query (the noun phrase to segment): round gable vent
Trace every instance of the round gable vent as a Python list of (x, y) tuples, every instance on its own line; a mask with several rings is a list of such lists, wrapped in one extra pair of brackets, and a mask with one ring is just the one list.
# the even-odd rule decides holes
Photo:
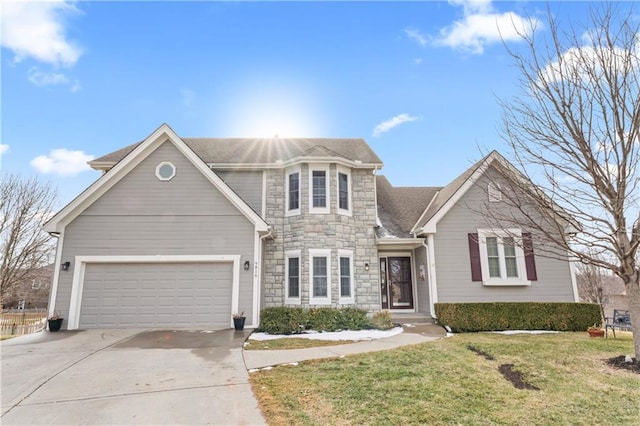
[(170, 162), (162, 162), (156, 166), (156, 176), (159, 180), (163, 181), (167, 181), (172, 179), (176, 174), (176, 169), (175, 165)]

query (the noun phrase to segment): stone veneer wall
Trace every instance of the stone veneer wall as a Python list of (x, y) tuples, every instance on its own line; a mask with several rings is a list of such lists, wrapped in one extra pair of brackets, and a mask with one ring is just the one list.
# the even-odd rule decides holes
[[(270, 169), (266, 171), (266, 221), (273, 226), (276, 236), (274, 240), (266, 240), (264, 258), (263, 302), (265, 307), (283, 306), (285, 301), (285, 251), (301, 249), (301, 265), (300, 285), (302, 306), (309, 306), (309, 249), (331, 249), (331, 295), (333, 307), (344, 306), (338, 303), (339, 291), (338, 249), (353, 250), (355, 305), (371, 312), (380, 310), (380, 294), (378, 282), (378, 271), (377, 250), (374, 232), (376, 221), (375, 190), (375, 177), (372, 169), (351, 169), (352, 201), (352, 217), (337, 214), (337, 173), (335, 164), (330, 165), (330, 214), (309, 214), (309, 164), (301, 164), (300, 200), (301, 215), (285, 217), (285, 185), (286, 169)], [(365, 262), (369, 262), (370, 270), (365, 272)]]

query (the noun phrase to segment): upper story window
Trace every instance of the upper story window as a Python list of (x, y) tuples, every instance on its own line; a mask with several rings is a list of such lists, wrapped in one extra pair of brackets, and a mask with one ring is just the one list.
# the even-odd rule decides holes
[(286, 216), (296, 215), (300, 214), (300, 180), (301, 174), (299, 168), (295, 168), (287, 171), (286, 176), (286, 205), (285, 210)]
[(351, 175), (350, 170), (342, 167), (337, 167), (338, 197), (338, 213), (347, 215), (351, 215)]
[(310, 189), (309, 193), (310, 205), (310, 213), (329, 213), (330, 200), (329, 193), (329, 165), (310, 165), (309, 171), (310, 179)]
[(326, 172), (319, 170), (312, 171), (313, 193), (313, 207), (327, 207), (326, 177)]

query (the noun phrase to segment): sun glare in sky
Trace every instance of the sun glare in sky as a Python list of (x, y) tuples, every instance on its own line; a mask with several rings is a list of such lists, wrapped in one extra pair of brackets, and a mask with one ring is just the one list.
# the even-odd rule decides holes
[(295, 84), (270, 84), (264, 81), (264, 84), (250, 84), (235, 92), (233, 101), (229, 103), (226, 120), (223, 124), (226, 128), (226, 133), (231, 137), (272, 138), (277, 136), (281, 138), (300, 137), (317, 137), (323, 134), (321, 115), (317, 107), (315, 99), (307, 90)]

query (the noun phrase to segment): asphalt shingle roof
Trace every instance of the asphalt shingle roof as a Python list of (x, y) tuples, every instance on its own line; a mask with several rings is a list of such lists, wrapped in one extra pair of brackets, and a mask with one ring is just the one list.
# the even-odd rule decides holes
[(410, 232), (436, 193), (443, 188), (439, 187), (393, 187), (384, 175), (377, 175), (376, 179), (378, 210), (379, 219), (382, 225), (382, 229), (378, 229), (378, 237), (382, 238), (387, 237), (407, 238), (412, 237)]
[[(287, 138), (275, 139), (231, 138), (181, 138), (205, 163), (232, 164), (271, 164), (280, 161), (286, 161), (298, 157), (338, 157), (369, 164), (383, 164), (380, 159), (363, 139), (357, 138), (309, 138), (291, 139)], [(92, 163), (109, 162), (116, 163), (138, 146), (139, 142), (95, 159)]]
[(422, 226), (426, 224), (444, 205), (476, 171), (491, 154), (489, 154), (474, 164), (468, 169), (440, 190), (428, 209), (420, 219), (419, 225)]

